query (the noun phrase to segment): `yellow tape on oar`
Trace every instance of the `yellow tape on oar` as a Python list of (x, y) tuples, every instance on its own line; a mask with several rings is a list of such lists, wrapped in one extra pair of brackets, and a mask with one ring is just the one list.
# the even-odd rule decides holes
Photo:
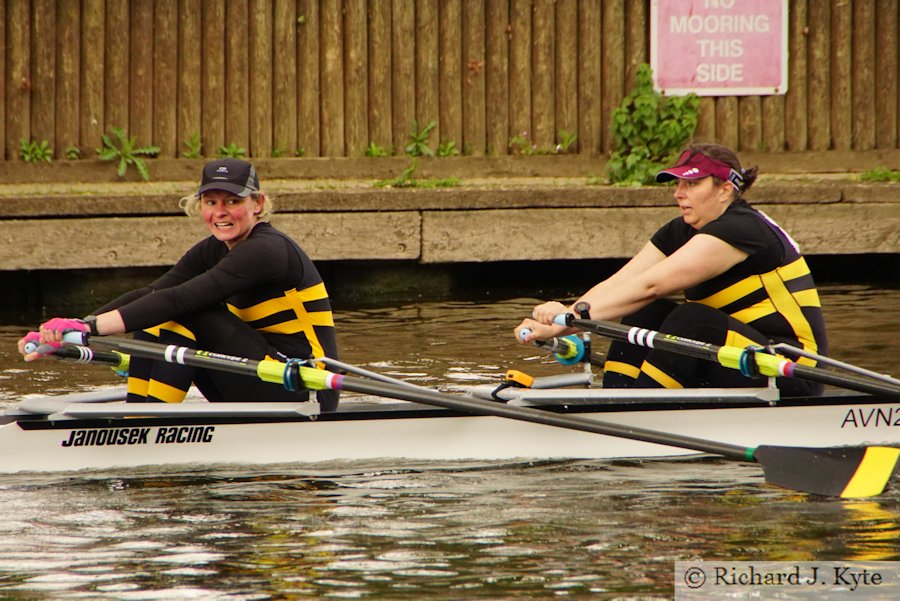
[[(783, 372), (783, 367), (792, 363), (792, 362), (782, 355), (771, 355), (764, 353), (754, 353), (755, 364), (761, 375), (769, 377), (788, 376), (789, 378), (791, 374)], [(738, 370), (741, 370), (741, 365), (742, 357), (748, 352), (753, 352), (752, 350), (731, 346), (721, 346), (717, 353), (717, 360), (722, 366)]]
[(858, 498), (878, 495), (883, 491), (894, 472), (900, 453), (900, 449), (891, 447), (868, 447), (854, 474), (839, 496), (845, 498)]
[[(311, 367), (297, 366), (300, 382), (296, 383), (309, 390), (325, 390), (333, 387), (333, 383), (329, 378), (336, 375), (329, 371)], [(284, 385), (287, 377), (285, 370), (289, 364), (269, 359), (258, 361), (257, 368), (257, 375), (262, 381)]]

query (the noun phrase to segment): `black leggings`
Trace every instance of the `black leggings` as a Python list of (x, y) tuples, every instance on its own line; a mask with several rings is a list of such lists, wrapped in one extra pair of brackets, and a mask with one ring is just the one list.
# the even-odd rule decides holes
[[(726, 388), (767, 386), (767, 377), (748, 378), (735, 369), (727, 368), (714, 361), (696, 358), (681, 354), (638, 346), (622, 341), (613, 341), (609, 349), (603, 383), (605, 388), (678, 388)], [(622, 323), (717, 345), (745, 346), (749, 344), (767, 345), (771, 342), (769, 337), (719, 310), (694, 302), (680, 304), (666, 299), (655, 301), (623, 319)], [(821, 395), (823, 385), (796, 379), (778, 377), (776, 384), (784, 396)], [(798, 341), (779, 339), (774, 342), (786, 342), (799, 347)]]
[[(308, 391), (289, 392), (282, 385), (264, 382), (257, 377), (132, 357), (129, 369), (128, 402), (157, 401), (180, 402), (193, 382), (210, 402), (268, 401), (303, 401), (309, 398)], [(150, 331), (134, 332), (135, 339), (202, 349), (217, 353), (259, 360), (267, 358), (286, 359), (259, 332), (222, 306), (180, 318), (177, 323), (170, 322)], [(337, 392), (327, 391), (318, 395), (322, 411), (333, 411), (337, 404)]]

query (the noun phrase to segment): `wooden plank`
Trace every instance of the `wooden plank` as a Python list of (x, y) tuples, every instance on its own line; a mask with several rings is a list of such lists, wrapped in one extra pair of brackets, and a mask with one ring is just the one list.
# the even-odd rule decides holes
[(717, 140), (716, 129), (716, 99), (713, 97), (705, 96), (700, 98), (698, 113), (698, 123), (693, 140), (699, 142), (713, 142)]
[(785, 151), (802, 151), (807, 149), (809, 132), (808, 122), (809, 116), (807, 109), (808, 105), (809, 73), (807, 58), (809, 47), (807, 0), (791, 0), (789, 8), (789, 37), (788, 90), (785, 96), (784, 127)]
[(105, 39), (105, 103), (104, 107), (105, 121), (102, 127), (103, 133), (108, 133), (111, 127), (129, 128), (130, 53), (129, 0), (106, 0), (105, 16), (106, 20)]
[(762, 118), (761, 101), (758, 96), (751, 96), (738, 98), (738, 150), (760, 150), (762, 143)]
[(853, 35), (852, 6), (845, 0), (832, 0), (831, 16), (832, 28), (831, 62), (832, 72), (830, 94), (832, 125), (832, 148), (838, 150), (852, 148), (853, 109), (852, 100), (853, 89), (851, 85), (853, 78), (852, 67)]
[[(202, 39), (201, 16), (201, 0), (182, 0), (178, 6), (177, 92), (178, 96), (176, 122), (176, 156), (182, 156), (188, 149), (185, 143), (195, 135), (199, 136), (202, 128), (202, 96), (204, 92), (202, 85), (201, 48), (197, 41)], [(200, 151), (209, 155), (213, 149), (203, 147)]]
[(785, 150), (785, 95), (770, 95), (761, 98), (762, 110), (762, 116), (761, 120), (762, 130), (761, 144), (758, 150), (773, 152), (780, 152)]
[(298, 153), (301, 148), (304, 155), (311, 157), (320, 156), (322, 151), (320, 134), (321, 130), (320, 119), (321, 115), (320, 104), (321, 89), (320, 68), (320, 33), (319, 4), (317, 0), (298, 0), (298, 19), (302, 20), (298, 25), (297, 59), (298, 67)]
[(392, 9), (391, 3), (383, 1), (371, 4), (368, 34), (368, 132), (368, 140), (391, 154), (395, 143), (392, 136), (391, 119), (392, 92), (391, 87), (392, 56), (391, 51), (391, 31)]
[[(556, 134), (577, 135), (578, 127), (578, 61), (578, 48), (577, 44), (578, 34), (578, 9), (576, 0), (558, 0), (556, 6), (555, 33), (555, 110)], [(576, 152), (578, 142), (576, 138), (576, 145), (571, 148), (569, 152)]]
[[(438, 25), (440, 19), (439, 0), (417, 0), (415, 4), (415, 33), (414, 40), (415, 62), (415, 121), (421, 129), (434, 120), (436, 126), (432, 132), (432, 142), (441, 135), (440, 112), (440, 58), (439, 41), (440, 35)], [(397, 154), (402, 154), (409, 133), (412, 129), (412, 120), (401, 133), (405, 136), (398, 140)], [(433, 142), (431, 147), (437, 147)]]
[(345, 116), (346, 156), (364, 156), (368, 140), (368, 90), (367, 86), (368, 52), (366, 0), (344, 0), (345, 49), (344, 56)]
[(343, 25), (341, 0), (322, 0), (320, 13), (321, 75), (321, 134), (322, 155), (327, 156), (345, 156), (345, 109), (343, 51)]
[(440, 141), (453, 142), (459, 146), (463, 144), (462, 123), (462, 25), (461, 21), (462, 15), (460, 0), (443, 0), (439, 4), (438, 40), (439, 52), (439, 125), (430, 139), (430, 146), (435, 150)]
[(542, 151), (553, 146), (556, 137), (554, 79), (555, 9), (553, 0), (534, 0), (532, 15), (533, 20), (532, 35), (531, 71), (532, 75), (532, 122), (531, 141)]
[(491, 155), (506, 155), (509, 151), (509, 88), (508, 84), (509, 48), (509, 8), (507, 0), (486, 0), (485, 64), (486, 126), (486, 154)]
[(876, 70), (872, 68), (875, 63), (876, 22), (874, 0), (854, 0), (852, 19), (852, 104), (852, 148), (858, 150), (868, 150), (876, 147), (875, 133), (876, 127), (875, 106), (876, 91), (875, 78)]
[(153, 143), (160, 147), (160, 157), (174, 158), (178, 150), (178, 133), (177, 128), (178, 106), (178, 0), (154, 0), (152, 55), (153, 59), (153, 110), (152, 117)]
[(202, 71), (201, 110), (202, 142), (205, 156), (214, 156), (219, 147), (226, 145), (225, 115), (226, 90), (225, 67), (225, 24), (226, 20), (225, 9), (225, 0), (207, 0), (202, 3), (202, 36), (201, 57)]
[[(415, 63), (416, 51), (410, 51), (410, 46), (417, 44), (418, 37), (416, 33), (416, 11), (410, 10), (408, 0), (392, 0), (392, 40), (391, 47), (393, 70), (392, 74), (393, 104), (392, 120), (393, 136), (397, 154), (402, 154), (412, 128), (413, 122), (417, 120), (416, 105), (416, 67)], [(437, 114), (432, 118), (437, 119)]]
[(252, 93), (249, 97), (249, 155), (255, 157), (267, 157), (272, 155), (273, 122), (272, 113), (272, 95), (273, 79), (277, 76), (273, 68), (273, 7), (270, 0), (251, 0), (249, 24), (249, 80)]
[(463, 6), (462, 25), (462, 34), (463, 64), (465, 68), (463, 81), (462, 126), (462, 139), (456, 142), (458, 151), (473, 156), (484, 156), (486, 149), (486, 125), (485, 106), (487, 99), (485, 95), (485, 8), (483, 0), (466, 0)]
[(625, 17), (626, 21), (625, 32), (625, 82), (626, 90), (630, 91), (633, 86), (638, 68), (642, 64), (650, 62), (649, 55), (649, 22), (648, 5), (644, 2), (625, 2)]
[(579, 117), (579, 149), (581, 153), (596, 154), (601, 151), (601, 128), (605, 127), (602, 117), (602, 101), (600, 95), (601, 85), (601, 61), (600, 50), (602, 31), (602, 19), (599, 4), (594, 2), (579, 3), (579, 33), (578, 37), (579, 87), (578, 95)]
[(606, 0), (603, 4), (603, 20), (602, 53), (601, 62), (603, 71), (602, 84), (602, 108), (601, 149), (608, 152), (614, 149), (614, 143), (610, 128), (610, 117), (613, 110), (620, 105), (625, 93), (624, 89), (625, 81), (624, 77), (625, 65), (625, 22), (623, 0)]
[(297, 148), (297, 122), (298, 106), (296, 93), (297, 87), (297, 30), (303, 26), (298, 24), (298, 14), (295, 0), (275, 0), (273, 10), (273, 92), (272, 108), (273, 130), (273, 154), (283, 153), (284, 156), (294, 156)]
[(135, 2), (130, 4), (130, 43), (127, 47), (130, 54), (129, 69), (129, 119), (127, 129), (128, 135), (136, 138), (136, 143), (140, 146), (148, 145), (153, 143), (153, 34), (153, 27), (147, 25), (153, 24), (153, 1)]
[(79, 0), (59, 0), (57, 7), (58, 12), (57, 31), (58, 45), (57, 49), (55, 114), (56, 129), (55, 136), (54, 159), (63, 159), (67, 148), (79, 145), (80, 84), (81, 76), (81, 8)]
[(831, 88), (831, 4), (827, 1), (813, 1), (808, 4), (809, 59), (808, 64), (808, 100), (806, 111), (809, 121), (807, 150), (828, 150), (831, 146), (831, 116), (832, 106), (830, 102)]
[[(876, 39), (875, 74), (897, 73), (900, 68), (898, 61), (900, 54), (900, 36), (898, 36), (898, 23), (900, 19), (897, 0), (876, 0)], [(875, 129), (876, 149), (897, 148), (900, 134), (900, 118), (897, 113), (900, 108), (900, 91), (897, 77), (879, 76), (876, 79), (875, 104), (875, 120), (878, 125)]]
[(720, 144), (734, 149), (738, 148), (739, 142), (738, 103), (738, 98), (733, 96), (727, 97), (720, 97), (716, 99), (716, 141)]
[(105, 59), (105, 0), (83, 0), (82, 9), (82, 59), (81, 68), (83, 76), (81, 82), (80, 137), (78, 143), (84, 157), (93, 155), (93, 149), (100, 146), (100, 140), (105, 123), (104, 87), (107, 75), (104, 65)]
[[(250, 19), (249, 0), (226, 0), (225, 5), (225, 42), (224, 47), (225, 69), (224, 73), (225, 105), (225, 145), (232, 144), (250, 151), (249, 117), (250, 113), (250, 87), (246, 83), (250, 81), (249, 64), (249, 54), (248, 23)], [(221, 48), (209, 48), (204, 51), (221, 52)]]
[(52, 149), (54, 145), (55, 128), (56, 72), (56, 60), (55, 45), (47, 42), (56, 39), (56, 3), (52, 0), (34, 0), (33, 27), (33, 44), (31, 86), (31, 116), (30, 139), (39, 142), (43, 140), (49, 141)]
[(510, 88), (509, 101), (510, 139), (514, 136), (523, 136), (530, 141), (532, 134), (532, 107), (531, 103), (532, 95), (531, 68), (532, 23), (531, 0), (510, 0), (510, 29), (509, 76)]

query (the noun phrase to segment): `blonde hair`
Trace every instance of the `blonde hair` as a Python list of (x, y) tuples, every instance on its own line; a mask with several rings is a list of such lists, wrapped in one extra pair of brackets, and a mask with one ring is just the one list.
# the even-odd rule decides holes
[[(261, 191), (255, 191), (250, 193), (249, 197), (255, 202), (259, 202), (260, 196), (263, 199), (260, 211), (257, 215), (258, 221), (269, 221), (274, 211), (274, 202), (271, 196)], [(192, 194), (179, 199), (179, 207), (190, 217), (196, 217), (200, 215), (200, 195)]]

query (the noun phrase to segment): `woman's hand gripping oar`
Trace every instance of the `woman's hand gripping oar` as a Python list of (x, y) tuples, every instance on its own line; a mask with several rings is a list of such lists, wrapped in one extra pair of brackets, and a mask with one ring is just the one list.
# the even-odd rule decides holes
[[(100, 338), (96, 343), (132, 355), (208, 369), (217, 369), (245, 375), (285, 386), (289, 391), (304, 388), (311, 390), (329, 389), (350, 391), (431, 405), (471, 414), (493, 416), (714, 454), (733, 460), (759, 463), (763, 468), (766, 481), (785, 488), (821, 495), (848, 497), (866, 497), (880, 494), (895, 474), (900, 450), (882, 447), (803, 448), (774, 446), (747, 447), (623, 425), (608, 423), (583, 417), (554, 413), (528, 407), (519, 407), (393, 384), (337, 374), (307, 366), (300, 359), (284, 363), (272, 360), (256, 360), (173, 346), (116, 338)], [(66, 341), (86, 343), (88, 337), (79, 333), (66, 336)]]

